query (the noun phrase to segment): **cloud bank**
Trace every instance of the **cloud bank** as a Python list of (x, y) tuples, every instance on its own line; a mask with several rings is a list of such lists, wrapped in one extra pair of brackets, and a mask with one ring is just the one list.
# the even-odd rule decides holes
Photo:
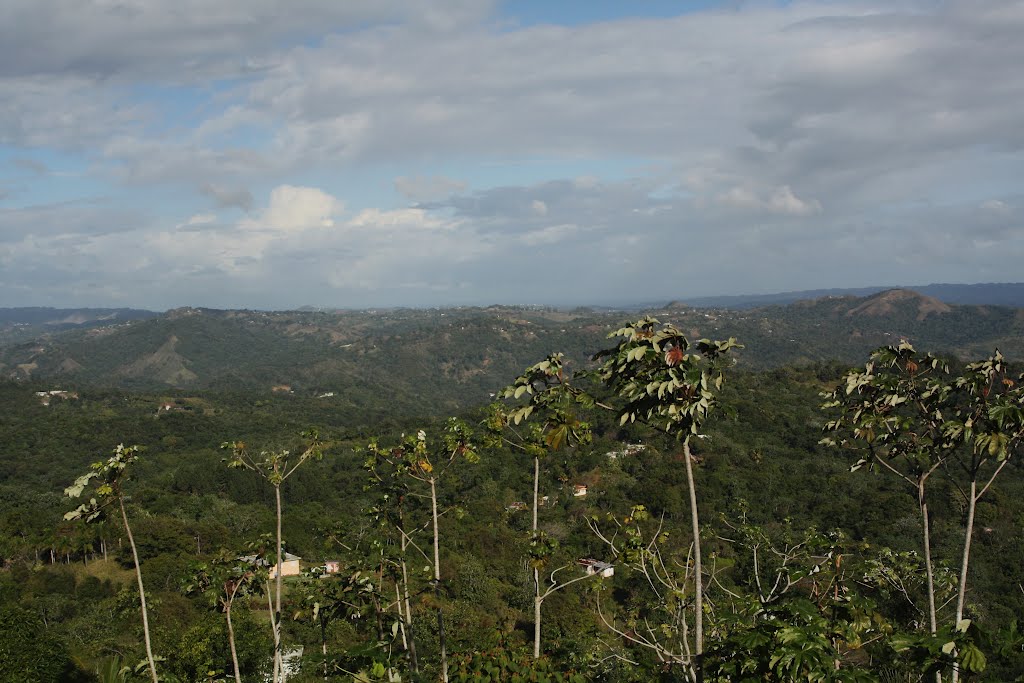
[(796, 2), (781, 6), (754, 3), (665, 17), (588, 20), (586, 12), (525, 23), (515, 18), (515, 4), (462, 1), (434, 3), (228, 1), (213, 10), (205, 3), (14, 0), (0, 9), (0, 267), (0, 305), (127, 303), (160, 308), (184, 304), (249, 307), (422, 305), (506, 302), (603, 302), (870, 284), (1017, 280), (1024, 249), (1024, 126), (1024, 3), (998, 0), (971, 2)]

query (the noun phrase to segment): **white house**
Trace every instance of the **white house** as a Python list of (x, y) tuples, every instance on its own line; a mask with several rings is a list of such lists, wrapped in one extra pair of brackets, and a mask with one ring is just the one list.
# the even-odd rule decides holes
[[(281, 573), (282, 577), (289, 576), (297, 576), (301, 573), (300, 564), (301, 557), (285, 552), (282, 558)], [(277, 567), (276, 562), (271, 562), (269, 572), (269, 576), (272, 580), (277, 576), (276, 571)]]
[[(282, 577), (291, 576), (297, 576), (301, 573), (300, 564), (301, 557), (285, 552), (282, 557)], [(269, 578), (274, 579), (277, 575), (276, 568), (277, 570), (276, 560), (272, 556), (269, 560), (265, 560), (254, 555), (240, 557), (239, 560), (244, 562), (258, 566), (269, 567)]]
[(614, 575), (614, 565), (591, 558), (583, 558), (578, 560), (578, 564), (583, 568), (586, 575), (591, 575), (598, 574), (602, 577), (609, 578)]

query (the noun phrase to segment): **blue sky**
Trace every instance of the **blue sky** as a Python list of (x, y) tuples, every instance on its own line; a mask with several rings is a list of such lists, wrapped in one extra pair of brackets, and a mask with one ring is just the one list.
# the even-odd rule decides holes
[(1024, 73), (1024, 1), (601, 2), (334, 0), (124, 0), (7, 0), (0, 10), (0, 306), (250, 307), (440, 305), (511, 303), (597, 304), (829, 287), (1019, 280), (1024, 243)]

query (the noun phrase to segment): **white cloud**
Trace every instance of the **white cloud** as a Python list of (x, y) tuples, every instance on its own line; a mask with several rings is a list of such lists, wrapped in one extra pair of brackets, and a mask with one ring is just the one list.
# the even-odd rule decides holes
[(560, 225), (549, 226), (539, 230), (529, 232), (523, 235), (522, 239), (523, 243), (529, 246), (537, 246), (553, 244), (563, 241), (575, 235), (580, 232), (580, 226), (572, 224), (562, 224)]
[(344, 202), (317, 188), (283, 185), (276, 188), (271, 192), (269, 204), (259, 217), (243, 221), (240, 225), (244, 228), (288, 232), (296, 232), (316, 228), (332, 228), (335, 224), (335, 217), (344, 210)]
[(763, 202), (759, 199), (755, 193), (748, 189), (743, 187), (734, 187), (718, 195), (717, 200), (720, 204), (741, 208), (759, 208), (763, 206)]
[(772, 193), (767, 203), (767, 207), (771, 210), (777, 213), (788, 214), (798, 216), (803, 216), (821, 212), (821, 203), (813, 199), (806, 201), (799, 198), (794, 195), (790, 187), (787, 185), (778, 188)]
[(1008, 204), (1000, 200), (989, 199), (982, 202), (978, 207), (983, 211), (999, 215), (1008, 215), (1010, 212), (1010, 208)]
[(373, 208), (362, 210), (346, 224), (350, 227), (359, 229), (374, 228), (398, 228), (418, 230), (431, 229), (439, 229), (447, 227), (451, 224), (429, 214), (423, 209), (412, 208), (408, 209), (386, 210)]
[(180, 227), (208, 225), (216, 222), (217, 218), (215, 214), (206, 213), (202, 214), (197, 214), (192, 216), (184, 223)]
[(722, 205), (756, 211), (796, 216), (806, 216), (821, 212), (821, 204), (816, 200), (802, 200), (796, 196), (788, 185), (784, 185), (773, 190), (767, 198), (763, 199), (750, 189), (745, 187), (734, 187), (718, 195), (715, 199)]
[[(498, 300), (503, 292), (536, 300), (578, 282), (577, 298), (593, 301), (630, 289), (704, 287), (699, 293), (946, 279), (1015, 279), (1022, 253), (1019, 186), (1024, 170), (1024, 11), (1017, 3), (994, 0), (752, 3), (664, 19), (629, 19), (561, 26), (503, 23), (492, 2), (226, 0), (218, 3), (81, 0), (12, 0), (0, 4), (0, 143), (55, 167), (83, 169), (75, 181), (31, 176), (25, 164), (2, 183), (20, 198), (64, 191), (43, 206), (0, 210), (1, 295), (58, 296), (60, 292), (106, 292), (115, 271), (127, 292), (165, 302), (164, 294), (239, 297), (238, 305), (308, 303), (315, 292), (382, 291), (374, 305), (435, 290)], [(542, 246), (571, 243), (575, 258), (558, 260)], [(829, 258), (852, 243), (872, 259)], [(377, 199), (392, 186), (403, 197), (390, 206)], [(523, 289), (524, 267), (536, 288)]]

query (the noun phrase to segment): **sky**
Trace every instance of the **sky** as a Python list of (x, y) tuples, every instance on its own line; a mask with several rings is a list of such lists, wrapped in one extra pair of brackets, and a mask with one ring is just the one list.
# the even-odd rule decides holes
[(398, 0), (0, 0), (0, 306), (285, 308), (540, 304), (610, 304), (821, 288), (1021, 280), (1024, 243), (1024, 0), (750, 2)]

